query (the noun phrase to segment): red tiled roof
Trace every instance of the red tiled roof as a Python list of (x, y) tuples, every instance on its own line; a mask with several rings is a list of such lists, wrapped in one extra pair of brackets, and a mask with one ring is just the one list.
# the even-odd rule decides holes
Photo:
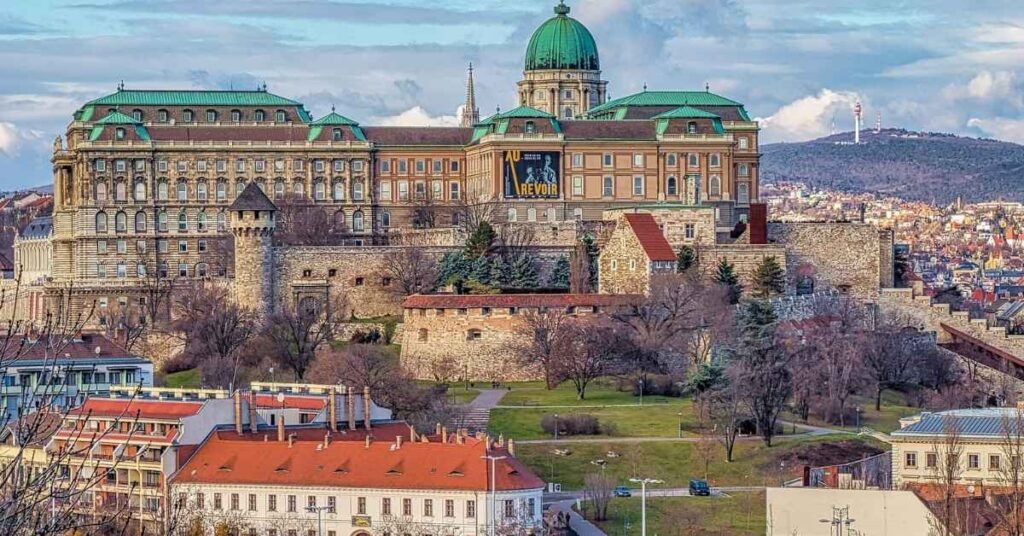
[(644, 249), (649, 259), (656, 262), (660, 261), (669, 262), (676, 262), (676, 255), (653, 216), (648, 213), (625, 214), (625, 218)]
[(53, 337), (32, 339), (24, 336), (14, 336), (7, 346), (2, 357), (6, 359), (42, 359), (46, 358), (83, 359), (91, 360), (136, 357), (117, 343), (100, 334), (86, 334), (78, 338), (69, 341), (64, 338)]
[(283, 401), (277, 401), (277, 394), (258, 394), (256, 397), (256, 406), (259, 408), (283, 408), (309, 410), (314, 410), (319, 411), (327, 406), (328, 400), (328, 396), (302, 396), (286, 395)]
[(176, 420), (196, 414), (203, 407), (203, 402), (152, 400), (108, 399), (98, 398), (90, 398), (83, 405), (69, 411), (69, 415), (90, 415), (94, 417), (117, 417), (121, 416), (125, 419), (135, 418), (161, 420)]
[[(216, 432), (209, 437), (173, 477), (173, 483), (253, 485), (312, 486), (358, 488), (378, 488), (412, 490), (456, 490), (489, 491), (490, 462), (480, 458), (487, 453), (483, 442), (469, 437), (462, 446), (456, 443), (404, 443), (401, 448), (394, 448), (394, 442), (373, 441), (368, 448), (362, 442), (333, 441), (325, 448), (318, 448), (324, 437), (312, 441), (299, 439), (290, 447), (288, 442), (239, 440), (234, 433)], [(497, 490), (521, 490), (544, 488), (544, 482), (516, 459), (509, 457), (496, 463), (495, 481)], [(502, 450), (497, 455), (507, 455)]]
[(627, 305), (643, 298), (637, 295), (577, 294), (510, 294), (488, 295), (461, 295), (437, 294), (435, 295), (417, 295), (409, 296), (403, 303), (403, 307), (409, 309), (454, 308), (509, 307), (539, 307), (606, 306)]

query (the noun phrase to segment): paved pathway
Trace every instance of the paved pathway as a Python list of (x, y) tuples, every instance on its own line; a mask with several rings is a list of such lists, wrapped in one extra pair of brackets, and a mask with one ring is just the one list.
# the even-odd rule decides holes
[(595, 525), (585, 519), (572, 508), (575, 503), (575, 499), (567, 499), (552, 503), (551, 502), (550, 509), (555, 512), (562, 512), (566, 513), (570, 516), (569, 525), (577, 536), (606, 536), (606, 533)]
[(464, 418), (465, 425), (471, 432), (482, 431), (486, 431), (489, 423), (490, 410), (496, 406), (508, 391), (504, 389), (483, 389), (467, 406), (467, 411)]

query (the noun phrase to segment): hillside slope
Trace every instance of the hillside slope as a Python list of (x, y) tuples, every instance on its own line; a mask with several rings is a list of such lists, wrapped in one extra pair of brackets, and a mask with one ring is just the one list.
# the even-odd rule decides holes
[(1000, 199), (1024, 201), (1024, 146), (1000, 141), (960, 137), (946, 134), (908, 132), (904, 130), (886, 129), (877, 134), (873, 131), (864, 132), (861, 145), (852, 145), (852, 133), (843, 133), (807, 142), (770, 144), (762, 146), (761, 176), (762, 182), (799, 181), (814, 187), (848, 191), (865, 191), (893, 195), (909, 199), (948, 203), (961, 193), (968, 202)]

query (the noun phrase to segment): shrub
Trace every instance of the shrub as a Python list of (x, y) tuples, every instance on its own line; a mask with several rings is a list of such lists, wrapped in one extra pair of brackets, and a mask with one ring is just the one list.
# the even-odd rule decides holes
[[(610, 435), (614, 434), (615, 430), (614, 426), (608, 426), (602, 427), (597, 417), (589, 414), (571, 414), (567, 415), (562, 415), (557, 418), (558, 436), (587, 435), (599, 435), (603, 433)], [(541, 427), (547, 434), (554, 435), (555, 433), (556, 420), (554, 415), (545, 415), (541, 420)]]
[[(669, 375), (650, 375), (644, 383), (644, 387), (643, 394), (646, 396), (657, 395), (669, 397), (681, 397), (685, 388), (685, 384), (674, 377)], [(637, 382), (632, 385), (633, 396), (639, 396), (640, 392), (640, 384)]]

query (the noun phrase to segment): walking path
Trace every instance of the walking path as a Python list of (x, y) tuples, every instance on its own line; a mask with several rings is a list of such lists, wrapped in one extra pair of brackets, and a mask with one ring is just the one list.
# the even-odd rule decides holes
[(549, 508), (555, 512), (562, 512), (569, 515), (569, 527), (574, 531), (577, 536), (606, 536), (606, 533), (595, 525), (585, 519), (572, 508), (576, 500), (572, 498), (552, 503)]
[[(525, 440), (518, 440), (518, 444), (551, 444), (596, 443), (642, 443), (665, 442), (695, 443), (704, 440), (699, 437), (612, 437), (592, 437), (569, 437), (557, 439)], [(806, 430), (801, 433), (776, 436), (777, 439), (797, 439), (815, 437), (834, 434), (847, 434), (854, 435), (853, 432), (842, 430), (796, 423), (796, 428)], [(744, 441), (761, 440), (760, 436), (742, 436), (737, 438), (738, 441)], [(795, 423), (781, 422), (779, 423), (791, 427)]]
[(498, 404), (508, 391), (505, 389), (483, 389), (467, 406), (467, 411), (464, 418), (465, 425), (471, 432), (486, 431), (488, 427), (490, 414), (490, 410), (498, 405)]

